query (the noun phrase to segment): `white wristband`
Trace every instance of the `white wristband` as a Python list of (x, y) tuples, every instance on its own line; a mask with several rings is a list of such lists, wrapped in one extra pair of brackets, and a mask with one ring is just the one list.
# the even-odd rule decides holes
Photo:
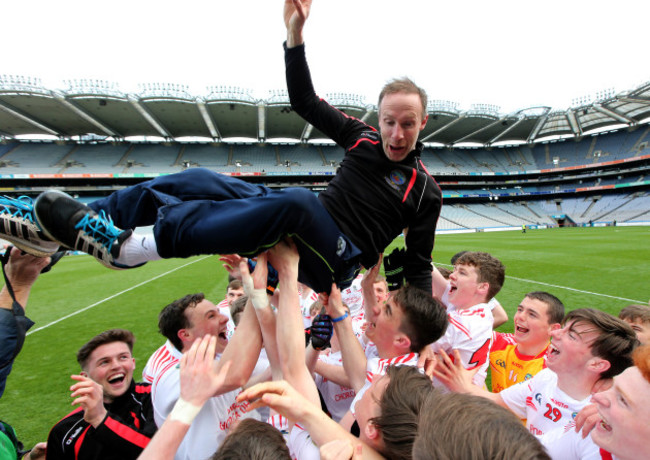
[(254, 289), (249, 295), (253, 305), (256, 310), (261, 310), (266, 308), (269, 306), (269, 302), (267, 294), (265, 289)]
[(174, 407), (169, 416), (170, 420), (176, 420), (188, 425), (190, 425), (201, 409), (202, 408), (186, 401), (180, 396), (176, 402)]

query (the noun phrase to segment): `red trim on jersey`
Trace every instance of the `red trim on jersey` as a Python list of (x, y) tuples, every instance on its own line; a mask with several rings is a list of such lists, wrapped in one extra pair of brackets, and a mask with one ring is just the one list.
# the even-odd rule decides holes
[(533, 402), (532, 398), (533, 397), (530, 396), (526, 397), (526, 406), (530, 407), (536, 411), (537, 411), (537, 408)]
[(402, 203), (406, 202), (407, 197), (414, 185), (416, 180), (416, 171), (413, 167), (412, 171), (412, 175), (410, 180), (403, 198)]
[(147, 394), (151, 393), (151, 385), (136, 384), (135, 387), (135, 392), (139, 394)]
[(171, 368), (177, 364), (178, 364), (179, 360), (175, 359), (168, 364), (157, 374), (156, 383), (158, 383), (162, 376)]
[(148, 444), (150, 442), (150, 438), (146, 436), (108, 416), (104, 422), (105, 425), (119, 436), (135, 445), (144, 449)]
[(452, 324), (469, 338), (472, 339), (472, 337), (467, 328), (455, 319), (450, 316), (448, 318), (450, 323)]
[(66, 415), (61, 419), (57, 422), (57, 424), (61, 422), (63, 420), (78, 412), (82, 411), (83, 409), (82, 407), (78, 407)]
[(91, 426), (90, 424), (84, 431), (80, 437), (78, 437), (74, 447), (75, 459), (76, 460), (79, 458), (79, 452), (81, 447), (83, 443), (84, 438)]
[(369, 142), (374, 145), (380, 144), (379, 143), (379, 141), (374, 141), (370, 139), (366, 138), (361, 138), (348, 150), (352, 150), (356, 148), (361, 142), (365, 141)]
[(599, 452), (602, 460), (613, 460), (613, 457), (611, 453), (601, 448), (600, 448)]

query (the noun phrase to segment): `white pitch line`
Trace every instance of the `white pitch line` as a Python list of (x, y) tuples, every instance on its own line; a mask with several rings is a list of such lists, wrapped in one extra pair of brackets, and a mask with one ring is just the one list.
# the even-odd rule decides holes
[(60, 318), (41, 327), (29, 331), (26, 335), (30, 335), (34, 333), (47, 328), (64, 320), (90, 309), (105, 302), (137, 288), (157, 279), (167, 275), (192, 264), (203, 260), (210, 256), (206, 256), (201, 259), (195, 260), (149, 279), (120, 292), (110, 296), (95, 303)]
[[(538, 281), (526, 279), (510, 276), (506, 276), (506, 279), (511, 279), (524, 282), (557, 288), (591, 295), (632, 302), (645, 305), (646, 301), (643, 301), (614, 296), (582, 290), (565, 286), (557, 285)], [(448, 264), (440, 264), (436, 263), (436, 265), (443, 265), (448, 267), (452, 267)]]
[(509, 276), (505, 278), (507, 278), (530, 283), (542, 285), (556, 288), (568, 290), (591, 295), (632, 302), (640, 304), (644, 304), (647, 302), (638, 300), (620, 297), (604, 294), (581, 290), (564, 286), (556, 285), (548, 283), (531, 280)]

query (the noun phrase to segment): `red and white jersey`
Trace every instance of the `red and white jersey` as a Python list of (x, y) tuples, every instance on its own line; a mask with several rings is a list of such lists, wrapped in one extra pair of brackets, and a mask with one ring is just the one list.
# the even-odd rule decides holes
[(575, 429), (575, 417), (580, 410), (590, 402), (590, 397), (580, 400), (573, 399), (557, 387), (557, 374), (547, 368), (542, 370), (531, 379), (514, 385), (503, 390), (499, 393), (505, 403), (519, 418), (527, 420), (526, 425), (531, 433), (538, 437), (557, 429), (570, 430)]
[[(333, 420), (339, 422), (349, 409), (352, 402), (356, 394), (354, 390), (337, 384), (325, 378), (319, 374), (315, 374), (315, 382), (320, 392)], [(321, 354), (319, 357), (320, 360), (327, 364), (342, 366), (341, 351), (325, 355)]]
[(309, 433), (296, 423), (290, 431), (288, 445), (292, 459), (301, 460), (319, 460), (321, 459), (319, 448), (313, 441)]
[(313, 319), (312, 315), (310, 313), (310, 308), (314, 302), (318, 301), (318, 293), (307, 287), (302, 287), (299, 291), (300, 306), (303, 318), (303, 327), (306, 328), (310, 327)]
[[(447, 307), (449, 324), (445, 333), (440, 339), (432, 344), (433, 351), (443, 350), (453, 358), (452, 350), (457, 349), (460, 353), (462, 364), (465, 369), (479, 369), (473, 378), (473, 383), (481, 387), (485, 386), (485, 380), (489, 363), (488, 357), (492, 338), (493, 317), (490, 309), (486, 303), (479, 304), (465, 309), (457, 309), (448, 303), (448, 297), (450, 285), (449, 284), (442, 297), (443, 304)], [(434, 379), (434, 387), (445, 388), (440, 382)]]
[(160, 374), (164, 368), (171, 364), (172, 365), (177, 365), (182, 355), (182, 353), (175, 348), (171, 342), (168, 339), (164, 344), (153, 353), (148, 360), (142, 372), (142, 378), (144, 382), (153, 383), (155, 375)]
[(356, 316), (363, 311), (364, 300), (361, 285), (361, 281), (364, 275), (359, 274), (353, 281), (349, 287), (341, 291), (341, 299), (350, 309), (351, 316)]
[(227, 299), (223, 299), (218, 305), (217, 303), (217, 307), (220, 313), (226, 316), (228, 319), (226, 334), (229, 341), (231, 339), (235, 329), (235, 325), (231, 315), (230, 308)]
[(543, 444), (552, 460), (597, 460), (612, 459), (611, 454), (603, 450), (594, 443), (590, 435), (585, 438), (573, 428), (566, 429), (562, 428), (558, 428), (539, 437), (540, 442)]
[[(235, 399), (240, 390), (235, 390), (212, 398), (203, 406), (180, 445), (174, 458), (176, 460), (203, 460), (211, 457), (225, 438), (227, 431), (238, 418), (256, 417), (256, 413), (247, 413), (248, 402), (238, 403)], [(154, 419), (159, 428), (173, 408), (180, 395), (180, 372), (179, 361), (182, 355), (169, 341), (152, 355), (145, 370), (152, 380), (152, 389), (151, 394), (154, 411)], [(172, 358), (167, 358), (168, 353)]]
[(410, 353), (393, 358), (385, 359), (377, 358), (367, 359), (366, 377), (366, 381), (364, 385), (356, 395), (350, 406), (350, 410), (354, 415), (355, 411), (355, 404), (361, 399), (363, 395), (370, 387), (373, 380), (378, 377), (385, 375), (387, 368), (392, 365), (399, 366), (412, 366), (417, 367), (417, 365), (419, 354), (415, 353)]

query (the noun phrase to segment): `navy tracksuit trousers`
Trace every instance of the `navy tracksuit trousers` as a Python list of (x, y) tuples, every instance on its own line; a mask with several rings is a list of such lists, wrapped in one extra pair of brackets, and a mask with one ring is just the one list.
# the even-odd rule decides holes
[(187, 257), (202, 254), (238, 254), (252, 256), (271, 247), (287, 235), (293, 238), (300, 254), (299, 281), (309, 286), (317, 292), (329, 292), (333, 281), (341, 288), (348, 286), (358, 271), (360, 251), (340, 230), (312, 191), (301, 188), (289, 188), (282, 190), (273, 190), (261, 185), (252, 184), (202, 168), (192, 168), (179, 173), (159, 177), (113, 193), (108, 197), (92, 202), (89, 206), (96, 211), (103, 210), (111, 216), (116, 226), (125, 229), (153, 225), (158, 252), (162, 258)]

